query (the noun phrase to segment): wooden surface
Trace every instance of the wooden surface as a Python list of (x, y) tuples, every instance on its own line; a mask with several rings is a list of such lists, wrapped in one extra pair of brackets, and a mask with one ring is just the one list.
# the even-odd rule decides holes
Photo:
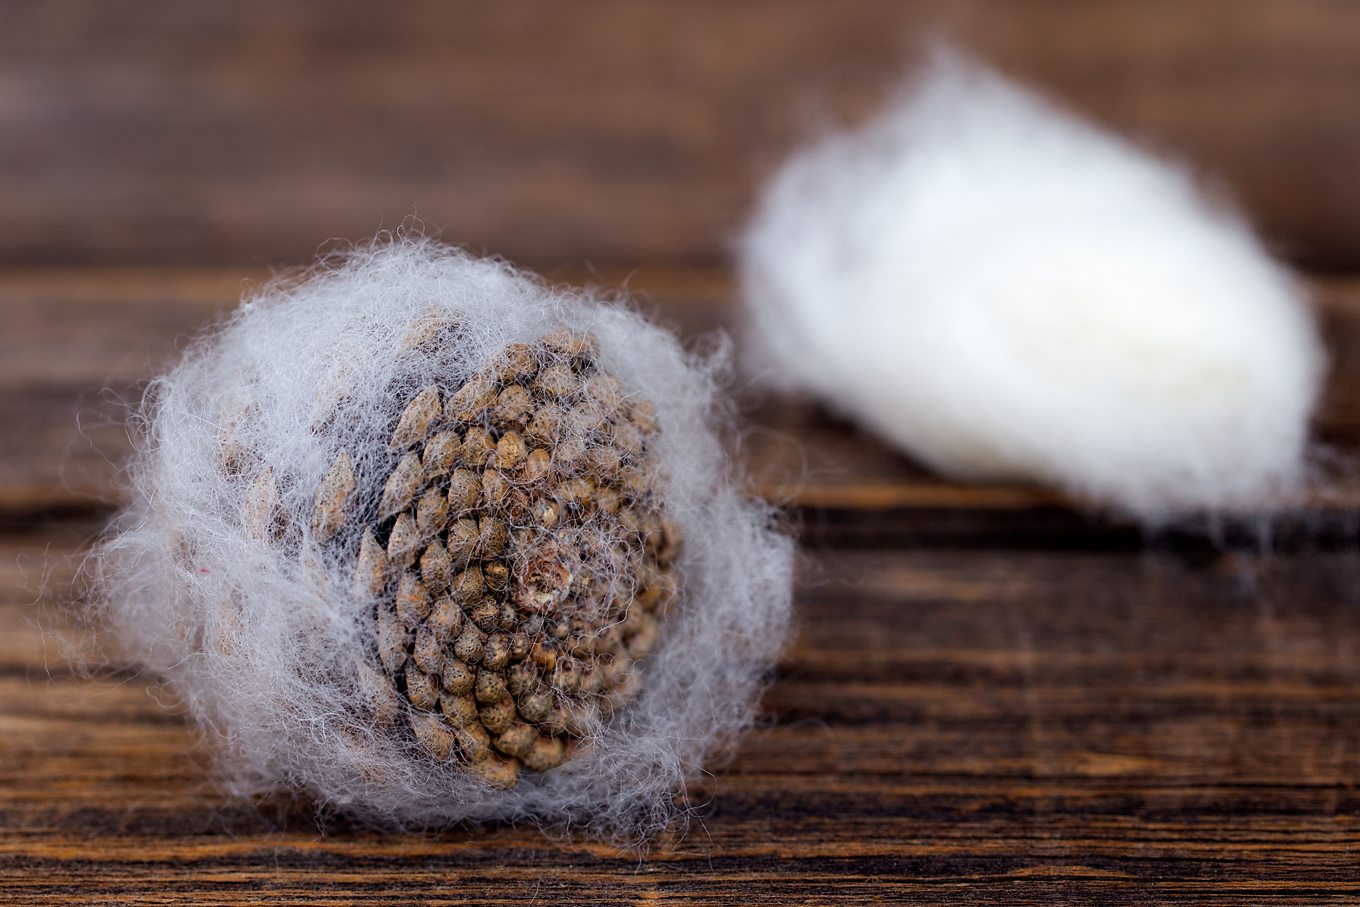
[(1360, 266), (1360, 118), (1355, 115), (1360, 69), (1360, 5), (1348, 0), (866, 0), (627, 0), (474, 2), (251, 0), (221, 4), (155, 0), (0, 1), (0, 263), (272, 263), (303, 261), (328, 236), (359, 237), (416, 212), (457, 241), (535, 264), (721, 261), (747, 210), (757, 179), (796, 141), (831, 121), (867, 114), (929, 39), (950, 39), (1159, 149), (1188, 159), (1241, 201), (1290, 257), (1334, 269)]
[[(232, 304), (248, 269), (24, 269), (0, 271), (0, 631), (0, 902), (19, 904), (81, 903), (864, 904), (883, 902), (986, 904), (1352, 904), (1360, 902), (1360, 513), (1346, 496), (1299, 509), (1279, 549), (1264, 555), (1248, 540), (1217, 545), (1184, 533), (1147, 538), (1117, 521), (1081, 518), (1041, 491), (945, 484), (823, 414), (789, 401), (753, 400), (745, 448), (761, 492), (788, 503), (806, 543), (798, 590), (798, 635), (764, 701), (765, 721), (728, 764), (690, 792), (703, 809), (686, 837), (663, 841), (646, 857), (522, 828), (462, 828), (435, 834), (381, 835), (333, 821), (319, 829), (306, 803), (234, 804), (215, 789), (188, 727), (131, 673), (85, 678), (66, 667), (70, 587), (83, 547), (117, 496), (117, 462), (126, 451), (115, 408), (202, 320)], [(642, 267), (630, 282), (656, 314), (692, 335), (729, 318), (731, 285), (721, 271)], [(1357, 365), (1343, 353), (1321, 426), (1339, 444), (1356, 436)], [(1333, 346), (1356, 350), (1360, 282), (1340, 280), (1325, 288)]]
[[(0, 904), (933, 904), (1360, 904), (1360, 448), (1360, 13), (1353, 0), (855, 0), (509, 0), (184, 3), (173, 0), (0, 1)], [(756, 492), (787, 506), (802, 539), (796, 638), (764, 700), (764, 724), (690, 793), (703, 808), (687, 834), (660, 841), (647, 857), (525, 829), (487, 827), (384, 836), (334, 820), (319, 827), (307, 802), (234, 803), (219, 791), (185, 721), (130, 669), (86, 677), (67, 665), (82, 644), (70, 626), (83, 552), (119, 499), (126, 405), (190, 335), (278, 264), (303, 264), (327, 237), (359, 238), (416, 212), (447, 239), (523, 261), (562, 281), (629, 285), (647, 308), (691, 337), (733, 318), (727, 254), (761, 176), (796, 142), (834, 121), (863, 119), (932, 37), (955, 41), (1155, 149), (1186, 159), (1252, 214), (1275, 249), (1315, 273), (1335, 364), (1317, 430), (1343, 454), (1331, 492), (1290, 503), (1263, 548), (1257, 526), (1182, 527), (1151, 536), (1119, 519), (1083, 516), (1046, 491), (945, 483), (824, 412), (798, 401), (748, 395), (741, 451)]]

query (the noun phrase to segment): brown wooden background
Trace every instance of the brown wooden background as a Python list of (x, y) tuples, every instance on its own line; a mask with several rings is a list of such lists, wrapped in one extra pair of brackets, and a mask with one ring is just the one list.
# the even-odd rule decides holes
[(1151, 0), (972, 2), (876, 0), (608, 0), (487, 3), (248, 0), (221, 4), (152, 0), (0, 4), (0, 214), (0, 262), (276, 263), (307, 259), (322, 238), (359, 236), (416, 211), (455, 240), (544, 266), (566, 263), (721, 263), (761, 171), (817, 124), (865, 113), (925, 41), (950, 38), (1113, 124), (1194, 161), (1239, 197), (1285, 250), (1311, 264), (1343, 269), (1360, 261), (1360, 115), (1360, 8), (1348, 0)]
[(358, 3), (0, 2), (0, 900), (16, 903), (833, 903), (1360, 904), (1360, 493), (1352, 480), (1283, 518), (1265, 549), (1242, 527), (1148, 535), (1118, 521), (1081, 516), (1041, 490), (946, 484), (804, 402), (748, 396), (744, 447), (756, 490), (787, 505), (804, 539), (797, 638), (765, 700), (767, 720), (729, 764), (692, 791), (707, 807), (686, 838), (664, 841), (646, 858), (526, 829), (482, 828), (383, 836), (334, 822), (319, 829), (306, 803), (233, 804), (215, 789), (185, 723), (130, 671), (91, 680), (66, 667), (68, 604), (82, 551), (118, 499), (122, 406), (190, 334), (274, 266), (301, 263), (327, 237), (356, 238), (417, 212), (449, 239), (517, 258), (563, 280), (625, 284), (687, 336), (732, 321), (736, 297), (726, 253), (762, 172), (818, 124), (863, 116), (927, 39), (949, 37), (1156, 147), (1184, 155), (1252, 212), (1276, 247), (1314, 277), (1336, 363), (1318, 433), (1349, 458), (1360, 440), (1360, 76), (1360, 5), (1344, 0), (1129, 2), (654, 2)]

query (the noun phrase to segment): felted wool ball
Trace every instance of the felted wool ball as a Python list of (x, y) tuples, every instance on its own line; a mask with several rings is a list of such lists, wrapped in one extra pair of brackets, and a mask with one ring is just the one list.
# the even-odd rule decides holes
[(105, 616), (124, 652), (161, 676), (214, 741), (234, 791), (302, 790), (330, 807), (394, 826), (518, 818), (587, 825), (602, 836), (651, 831), (669, 819), (684, 781), (751, 719), (757, 692), (783, 640), (791, 596), (791, 540), (772, 527), (769, 508), (745, 498), (718, 438), (722, 407), (712, 362), (685, 354), (674, 337), (621, 306), (549, 287), (509, 267), (424, 240), (390, 240), (327, 260), (302, 277), (271, 284), (192, 348), (149, 392), (131, 478), (132, 501), (101, 550)]
[(770, 181), (741, 245), (742, 273), (751, 322), (749, 351), (755, 370), (777, 386), (812, 393), (940, 472), (964, 480), (1040, 482), (1058, 487), (1082, 502), (1126, 512), (1153, 523), (1201, 509), (1256, 509), (1304, 479), (1309, 421), (1325, 360), (1303, 293), (1239, 218), (1204, 196), (1187, 174), (976, 66), (948, 57), (935, 62), (887, 111), (857, 131), (836, 134), (793, 156)]

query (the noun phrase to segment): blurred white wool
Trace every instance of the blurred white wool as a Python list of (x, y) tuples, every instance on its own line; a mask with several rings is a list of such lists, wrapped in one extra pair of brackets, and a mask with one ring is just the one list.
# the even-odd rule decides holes
[(750, 312), (752, 361), (775, 385), (810, 391), (945, 474), (968, 480), (1032, 480), (1055, 485), (1084, 502), (1121, 509), (1153, 522), (1196, 508), (1250, 508), (1302, 481), (1308, 425), (1324, 366), (1320, 343), (1298, 287), (1238, 218), (1206, 201), (1188, 176), (978, 67), (950, 59), (936, 62), (899, 102), (859, 132), (837, 135), (793, 157), (771, 181), (743, 243), (742, 272)]
[[(622, 307), (549, 287), (497, 261), (479, 260), (433, 242), (397, 240), (327, 260), (303, 278), (270, 285), (199, 343), (150, 392), (131, 476), (132, 501), (99, 552), (104, 585), (101, 612), (126, 656), (161, 675), (215, 742), (234, 790), (303, 789), (328, 805), (389, 825), (438, 824), (467, 819), (535, 819), (590, 825), (601, 836), (651, 831), (668, 819), (683, 782), (750, 720), (760, 684), (782, 642), (790, 608), (791, 540), (769, 528), (769, 509), (744, 497), (717, 437), (724, 408), (711, 372), (717, 363), (687, 355), (674, 337)], [(433, 383), (456, 385), (481, 370), (510, 342), (529, 341), (562, 327), (595, 335), (600, 362), (628, 391), (654, 402), (661, 431), (656, 443), (667, 509), (688, 540), (679, 564), (680, 592), (647, 665), (645, 691), (591, 739), (588, 751), (547, 773), (526, 775), (514, 790), (492, 790), (454, 762), (438, 762), (406, 735), (370, 721), (351, 667), (373, 642), (366, 620), (374, 601), (351, 583), (362, 526), (350, 519), (334, 544), (321, 544), (306, 526), (315, 494), (338, 450), (353, 450), (358, 499), (375, 504), (395, 458), (385, 441), (412, 393)], [(290, 482), (280, 504), (303, 534), (293, 550), (261, 542), (250, 533), (242, 517), (249, 476), (234, 478), (220, 470), (224, 432), (230, 430)], [(413, 350), (402, 340), (433, 311), (462, 325), (457, 341)], [(317, 403), (333, 402), (342, 389), (349, 401), (344, 417), (317, 429)]]

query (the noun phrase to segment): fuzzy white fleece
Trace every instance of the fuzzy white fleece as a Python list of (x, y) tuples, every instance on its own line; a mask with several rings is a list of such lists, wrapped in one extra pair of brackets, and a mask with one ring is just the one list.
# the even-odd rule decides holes
[[(303, 790), (328, 806), (389, 826), (436, 825), (467, 819), (533, 820), (587, 826), (602, 837), (647, 833), (672, 818), (675, 796), (711, 755), (750, 721), (761, 682), (782, 642), (791, 606), (792, 540), (771, 528), (769, 508), (747, 499), (717, 436), (729, 426), (713, 370), (721, 363), (687, 354), (675, 338), (626, 308), (579, 292), (554, 289), (506, 265), (428, 241), (391, 239), (324, 260), (307, 274), (268, 286), (190, 348), (177, 366), (152, 386), (138, 426), (139, 448), (131, 470), (131, 502), (98, 553), (103, 582), (100, 612), (127, 657), (163, 678), (213, 741), (232, 789), (244, 794), (277, 789)], [(357, 516), (374, 511), (396, 458), (386, 441), (407, 402), (422, 386), (458, 387), (512, 342), (529, 342), (562, 327), (595, 335), (599, 361), (627, 390), (655, 404), (660, 431), (656, 446), (667, 511), (682, 529), (687, 545), (678, 565), (680, 590), (647, 663), (642, 696), (612, 716), (582, 753), (550, 772), (525, 774), (512, 791), (489, 788), (457, 761), (439, 761), (395, 726), (372, 722), (352, 667), (372, 645), (372, 597), (352, 582), (366, 521), (350, 518), (335, 537), (318, 538), (308, 519), (322, 480), (341, 449), (353, 455)], [(251, 476), (222, 469), (224, 436), (248, 450), (280, 478), (280, 506), (291, 528), (285, 544), (262, 540), (248, 527)], [(415, 349), (403, 340), (433, 312), (461, 325), (453, 341)], [(318, 424), (315, 413), (345, 394), (345, 417)]]
[(1182, 168), (1163, 162), (973, 63), (939, 58), (878, 118), (856, 131), (831, 136), (794, 156), (771, 180), (741, 246), (741, 267), (750, 317), (749, 350), (756, 372), (779, 387), (808, 390), (944, 474), (967, 480), (1024, 480), (1057, 486), (1084, 503), (1122, 510), (1154, 523), (1191, 511), (1267, 507), (1272, 496), (1295, 487), (1304, 476), (1309, 421), (1325, 358), (1301, 290), (1236, 215), (1205, 196)]

